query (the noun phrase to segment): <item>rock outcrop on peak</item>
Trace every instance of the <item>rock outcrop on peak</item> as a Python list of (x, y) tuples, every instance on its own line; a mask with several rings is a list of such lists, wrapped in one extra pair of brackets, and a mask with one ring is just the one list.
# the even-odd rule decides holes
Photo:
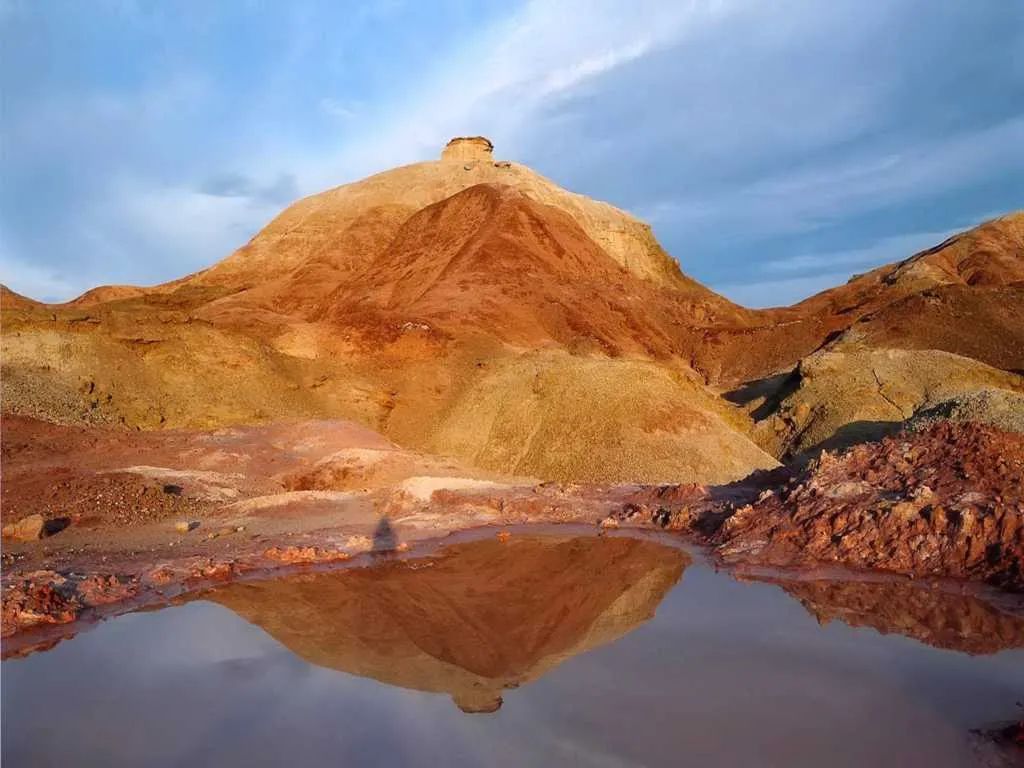
[(493, 159), (493, 145), (489, 139), (481, 136), (473, 137), (457, 137), (450, 140), (441, 152), (441, 160), (448, 161), (489, 161)]

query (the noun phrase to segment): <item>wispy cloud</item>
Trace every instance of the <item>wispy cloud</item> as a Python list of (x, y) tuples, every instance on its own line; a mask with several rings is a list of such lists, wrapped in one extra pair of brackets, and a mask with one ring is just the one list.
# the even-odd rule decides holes
[[(818, 285), (816, 272), (838, 275), (917, 248), (917, 241), (988, 211), (1021, 204), (1011, 182), (1024, 180), (1024, 89), (1019, 52), (1024, 44), (1024, 17), (1016, 4), (989, 4), (981, 8), (908, 0), (865, 5), (857, 0), (784, 0), (767, 5), (730, 0), (659, 1), (539, 0), (509, 5), (367, 3), (354, 8), (297, 1), (252, 12), (244, 4), (210, 5), (185, 15), (147, 4), (52, 7), (18, 2), (16, 13), (4, 14), (7, 65), (0, 72), (7, 103), (0, 217), (7, 257), (0, 260), (0, 279), (31, 294), (35, 287), (66, 298), (99, 282), (157, 282), (206, 266), (241, 244), (290, 200), (407, 162), (434, 158), (451, 135), (484, 133), (495, 141), (499, 155), (528, 162), (567, 187), (619, 204), (654, 222), (656, 233), (689, 273), (732, 290), (757, 281), (769, 293)], [(43, 53), (32, 41), (58, 35), (66, 44)]]
[(782, 279), (764, 279), (738, 283), (714, 283), (710, 286), (716, 291), (742, 305), (755, 308), (786, 306), (845, 282), (850, 274), (845, 271), (834, 271), (810, 276), (793, 277)]
[[(182, 187), (156, 187), (130, 179), (123, 179), (111, 196), (119, 205), (115, 210), (104, 201), (82, 216), (80, 234), (82, 243), (89, 251), (118, 266), (139, 258), (149, 259), (151, 272), (172, 278), (206, 265), (209, 252), (228, 254), (251, 237), (258, 227), (269, 221), (280, 210), (280, 205), (263, 194), (214, 194)], [(90, 259), (94, 273), (99, 271), (99, 259)], [(124, 275), (123, 268), (110, 270), (114, 275)], [(160, 243), (159, 248), (153, 248), (153, 243)]]
[(589, 79), (609, 72), (620, 66), (640, 58), (652, 49), (652, 43), (647, 39), (640, 39), (617, 48), (599, 53), (575, 62), (564, 68), (550, 73), (540, 83), (536, 92), (540, 97), (547, 97), (573, 88)]
[(767, 261), (761, 265), (761, 270), (768, 273), (804, 273), (822, 271), (834, 271), (838, 268), (872, 268), (903, 259), (942, 242), (964, 228), (932, 232), (916, 232), (884, 237), (864, 247), (851, 249), (831, 250), (801, 254)]
[(295, 178), (292, 174), (282, 173), (269, 183), (262, 183), (248, 175), (237, 172), (225, 172), (207, 178), (197, 190), (203, 194), (218, 197), (250, 198), (255, 201), (259, 201), (284, 205), (296, 199), (298, 192)]
[(332, 97), (322, 97), (318, 104), (321, 111), (331, 117), (338, 120), (347, 121), (356, 117), (358, 113), (358, 105), (352, 102), (348, 102)]
[(444, 142), (453, 135), (483, 133), (494, 139), (500, 150), (514, 157), (522, 145), (524, 131), (531, 126), (537, 114), (550, 103), (600, 77), (682, 39), (690, 31), (723, 17), (732, 4), (721, 2), (658, 3), (647, 0), (628, 6), (616, 2), (548, 1), (537, 0), (493, 23), (462, 47), (447, 52), (434, 69), (423, 74), (412, 95), (391, 105), (339, 152), (327, 157), (294, 154), (290, 165), (295, 168), (306, 192), (405, 162), (435, 158)]
[(714, 286), (717, 291), (740, 303), (754, 307), (787, 305), (802, 300), (816, 293), (841, 284), (857, 275), (885, 265), (904, 260), (942, 243), (957, 234), (998, 216), (1000, 212), (990, 212), (961, 222), (956, 228), (945, 230), (901, 233), (876, 239), (861, 247), (835, 250), (825, 249), (765, 261), (755, 260), (747, 271), (748, 277), (745, 281), (723, 282)]
[(670, 222), (681, 228), (747, 232), (754, 230), (762, 235), (804, 232), (827, 226), (841, 219), (932, 195), (938, 190), (967, 185), (994, 174), (1024, 171), (1024, 154), (1015, 149), (1024, 145), (1024, 117), (1015, 117), (1001, 123), (931, 141), (903, 146), (898, 154), (875, 156), (868, 147), (839, 158), (834, 156), (713, 194), (689, 195), (659, 200), (638, 211), (655, 223)]

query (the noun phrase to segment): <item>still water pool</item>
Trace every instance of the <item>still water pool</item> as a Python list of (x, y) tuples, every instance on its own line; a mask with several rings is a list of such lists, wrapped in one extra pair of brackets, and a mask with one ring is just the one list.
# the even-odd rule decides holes
[(1000, 757), (970, 731), (1015, 716), (1024, 693), (1024, 620), (972, 597), (935, 591), (906, 582), (739, 581), (673, 546), (647, 539), (526, 535), (456, 544), (429, 558), (381, 561), (370, 567), (233, 584), (194, 596), (180, 605), (113, 618), (41, 652), (2, 663), (3, 766), (549, 766), (961, 766), (999, 763)]

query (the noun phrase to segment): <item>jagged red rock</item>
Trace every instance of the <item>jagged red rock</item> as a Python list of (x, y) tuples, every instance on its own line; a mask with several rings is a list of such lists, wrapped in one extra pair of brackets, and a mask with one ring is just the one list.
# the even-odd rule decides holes
[(877, 443), (858, 446), (839, 456), (825, 452), (788, 485), (735, 510), (710, 537), (723, 560), (781, 566), (794, 566), (828, 562), (859, 568), (877, 569), (917, 576), (938, 576), (983, 580), (1011, 590), (1024, 590), (1024, 436), (980, 424), (941, 422), (921, 433), (899, 435)]

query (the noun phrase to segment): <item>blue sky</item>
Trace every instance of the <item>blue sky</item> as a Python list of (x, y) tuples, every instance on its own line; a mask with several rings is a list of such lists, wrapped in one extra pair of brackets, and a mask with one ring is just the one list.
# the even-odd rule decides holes
[(98, 283), (160, 283), (226, 257), (291, 200), (401, 163), (434, 158), (449, 136), (481, 133), (494, 139), (497, 156), (524, 162), (570, 189), (610, 201), (647, 219), (686, 272), (734, 299), (755, 306), (789, 303), (886, 261), (904, 257), (976, 222), (1024, 206), (1024, 3), (1013, 0), (828, 0), (741, 0), (476, 2), (305, 2), (0, 1), (0, 94), (3, 100), (0, 188), (0, 281), (35, 298), (63, 301)]

